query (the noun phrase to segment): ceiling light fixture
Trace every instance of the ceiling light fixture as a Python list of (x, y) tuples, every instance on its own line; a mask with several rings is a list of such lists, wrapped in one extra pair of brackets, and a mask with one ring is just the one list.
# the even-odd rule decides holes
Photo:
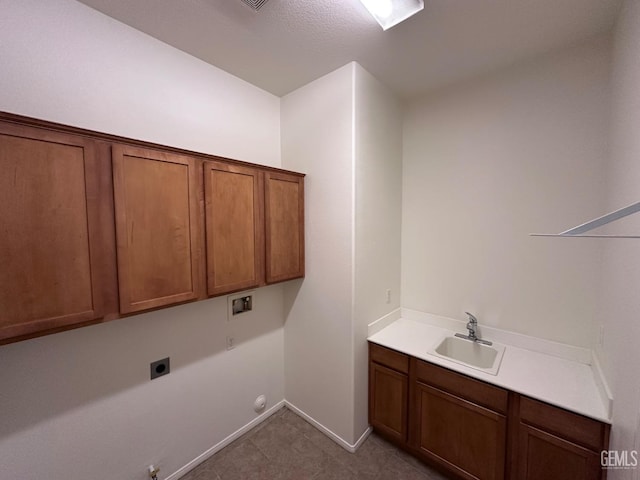
[(360, 0), (360, 1), (381, 26), (384, 31), (394, 26), (420, 11), (424, 8), (424, 4), (423, 0)]
[(269, 0), (242, 0), (242, 1), (254, 10), (257, 11), (264, 6), (264, 4)]

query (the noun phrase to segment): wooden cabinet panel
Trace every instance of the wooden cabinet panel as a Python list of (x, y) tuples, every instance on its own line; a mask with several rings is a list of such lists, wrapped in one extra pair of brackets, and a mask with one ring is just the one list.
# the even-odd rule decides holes
[(598, 451), (603, 448), (603, 443), (608, 433), (608, 427), (603, 423), (553, 406), (545, 403), (522, 396), (520, 402), (520, 417), (523, 422), (539, 428), (595, 451)]
[(96, 144), (90, 140), (79, 136), (57, 133), (46, 130), (8, 124), (0, 124), (0, 233), (0, 340), (26, 335), (102, 318), (101, 271), (99, 259), (103, 253), (98, 214), (99, 178), (96, 160)]
[(264, 235), (262, 205), (263, 192), (261, 173), (255, 169), (210, 161), (204, 163), (204, 177), (206, 212), (205, 220), (206, 228), (208, 295), (216, 295), (259, 286), (263, 280)]
[(518, 470), (518, 480), (540, 480), (561, 479), (584, 480), (596, 480), (601, 478), (603, 474), (600, 465), (600, 454), (525, 424), (520, 424)]
[(128, 313), (196, 299), (202, 293), (200, 230), (201, 218), (197, 194), (199, 186), (196, 174), (195, 160), (190, 157), (140, 148), (114, 145), (112, 149), (119, 292), (121, 313)]
[(483, 406), (500, 413), (506, 414), (508, 405), (508, 391), (490, 384), (469, 377), (430, 363), (415, 359), (415, 370), (416, 380), (429, 384), (449, 393), (460, 396), (477, 404)]
[(369, 387), (370, 391), (369, 416), (369, 421), (372, 426), (389, 437), (403, 443), (407, 441), (408, 380), (407, 375), (399, 373), (376, 363), (370, 361), (369, 368)]
[[(304, 175), (115, 136), (0, 112), (0, 327), (0, 345), (120, 317), (124, 315), (198, 299), (216, 295), (304, 276)], [(207, 216), (204, 207), (205, 181), (208, 192)], [(202, 173), (205, 163), (210, 167), (208, 177)], [(205, 240), (210, 254), (204, 259)], [(210, 273), (207, 286), (207, 265)]]
[(606, 424), (524, 396), (520, 396), (518, 416), (512, 420), (517, 423), (518, 433), (517, 454), (514, 459), (517, 465), (514, 469), (523, 480), (539, 480), (551, 478), (568, 478), (586, 480), (606, 478), (606, 471), (600, 467), (600, 451), (608, 449), (609, 432), (610, 426)]
[(409, 357), (406, 355), (384, 347), (371, 343), (369, 343), (369, 349), (370, 359), (373, 361), (403, 373), (408, 374), (409, 370)]
[(414, 447), (427, 457), (450, 469), (463, 478), (487, 480), (504, 478), (506, 439), (506, 417), (458, 397), (421, 383), (416, 383), (414, 391), (414, 419), (416, 429), (413, 440)]
[(265, 172), (265, 222), (266, 244), (266, 283), (273, 283), (304, 276), (304, 203), (303, 176), (272, 172)]

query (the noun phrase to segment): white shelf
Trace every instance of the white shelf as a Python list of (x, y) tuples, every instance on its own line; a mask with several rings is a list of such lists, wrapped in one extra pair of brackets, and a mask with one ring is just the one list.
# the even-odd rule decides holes
[(545, 234), (533, 233), (529, 236), (556, 237), (587, 238), (640, 238), (640, 235), (589, 235), (584, 233), (605, 225), (640, 211), (640, 201), (633, 204), (587, 222), (557, 234)]

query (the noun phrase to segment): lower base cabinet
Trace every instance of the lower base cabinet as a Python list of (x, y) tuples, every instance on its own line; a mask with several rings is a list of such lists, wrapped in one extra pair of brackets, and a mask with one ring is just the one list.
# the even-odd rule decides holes
[(606, 470), (601, 469), (600, 452), (608, 448), (609, 438), (609, 425), (526, 397), (520, 396), (517, 412), (517, 478), (524, 480), (541, 480), (561, 478), (593, 480), (605, 478)]
[(606, 478), (606, 471), (600, 467), (600, 452), (608, 447), (609, 425), (483, 382), (378, 345), (369, 343), (369, 421), (375, 431), (397, 445), (439, 469), (452, 478), (483, 480), (565, 480), (593, 480)]
[(422, 455), (435, 462), (444, 464), (463, 478), (476, 478), (500, 480), (504, 478), (506, 435), (506, 420), (503, 415), (456, 396), (421, 383), (414, 384), (416, 433), (412, 446), (418, 449)]
[(600, 455), (566, 440), (525, 424), (519, 424), (519, 466), (517, 478), (524, 480), (575, 479), (596, 480), (601, 478), (600, 467)]
[(403, 444), (407, 442), (408, 433), (407, 426), (409, 357), (398, 352), (371, 344), (370, 345), (369, 392), (369, 423), (377, 430), (398, 443)]
[(370, 370), (370, 383), (373, 387), (371, 398), (371, 418), (370, 423), (375, 424), (379, 430), (383, 430), (385, 434), (405, 443), (407, 437), (407, 390), (408, 384), (407, 376), (381, 365), (373, 363)]

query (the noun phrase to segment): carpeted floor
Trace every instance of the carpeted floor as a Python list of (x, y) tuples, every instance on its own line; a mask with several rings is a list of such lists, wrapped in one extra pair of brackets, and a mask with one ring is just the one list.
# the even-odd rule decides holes
[(405, 480), (445, 480), (443, 476), (375, 434), (371, 434), (355, 454), (349, 453), (296, 414), (285, 407), (187, 474), (181, 480)]

